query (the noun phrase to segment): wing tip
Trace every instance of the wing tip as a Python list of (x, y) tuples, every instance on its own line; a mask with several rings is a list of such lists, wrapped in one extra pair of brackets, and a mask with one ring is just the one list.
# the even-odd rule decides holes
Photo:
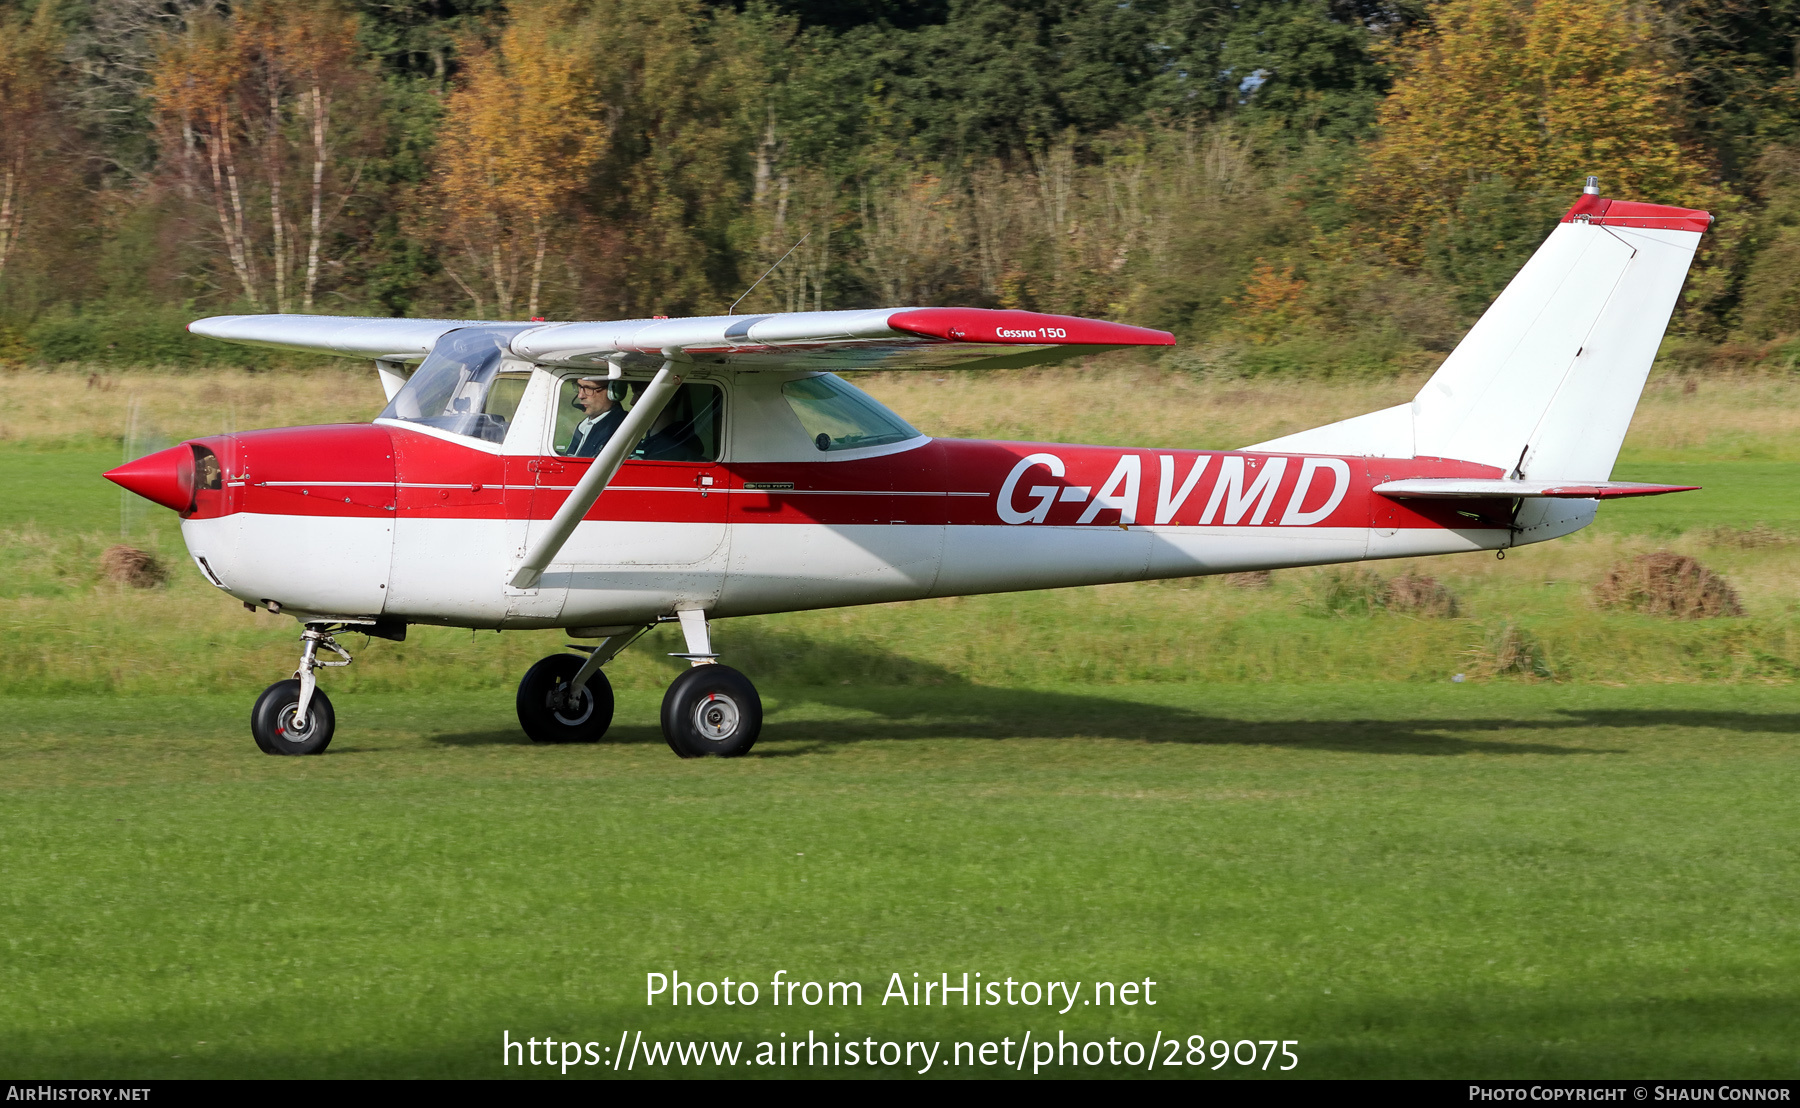
[(1704, 210), (1634, 201), (1613, 200), (1585, 192), (1561, 219), (1562, 223), (1585, 223), (1628, 228), (1682, 230), (1703, 233), (1709, 229), (1716, 217)]
[(1135, 326), (1085, 318), (1006, 309), (940, 307), (907, 309), (894, 312), (886, 321), (889, 328), (943, 341), (1014, 346), (1173, 346), (1176, 342), (1173, 333)]

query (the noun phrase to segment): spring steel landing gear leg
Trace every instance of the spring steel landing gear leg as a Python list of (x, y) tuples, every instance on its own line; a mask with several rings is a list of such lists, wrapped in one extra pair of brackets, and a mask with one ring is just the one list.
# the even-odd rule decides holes
[(759, 734), (763, 716), (761, 701), (753, 685), (742, 673), (717, 663), (717, 654), (712, 651), (708, 624), (703, 611), (685, 610), (677, 613), (686, 641), (687, 651), (670, 655), (690, 661), (690, 669), (678, 676), (665, 693), (661, 713), (662, 731), (672, 750), (683, 758), (711, 756), (726, 757), (742, 756), (752, 748)]
[[(272, 755), (309, 755), (322, 753), (329, 745), (335, 729), (335, 714), (329, 698), (316, 686), (316, 669), (349, 665), (352, 657), (333, 639), (332, 624), (309, 624), (302, 633), (302, 657), (294, 678), (270, 685), (258, 699), (253, 709), (251, 724), (253, 736), (259, 749)], [(341, 661), (321, 660), (317, 655), (321, 646), (339, 655)]]

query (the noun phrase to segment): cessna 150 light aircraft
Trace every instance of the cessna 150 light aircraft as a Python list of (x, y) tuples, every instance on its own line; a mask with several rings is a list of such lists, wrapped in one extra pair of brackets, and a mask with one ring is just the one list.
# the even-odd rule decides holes
[(201, 437), (108, 472), (114, 483), (180, 512), (184, 541), (204, 578), (247, 605), (294, 616), (304, 627), (298, 673), (263, 692), (252, 713), (252, 736), (268, 754), (319, 754), (331, 740), (336, 717), (315, 673), (351, 659), (334, 637), (349, 630), (399, 640), (410, 623), (479, 628), (558, 628), (595, 643), (543, 659), (524, 675), (516, 699), (521, 726), (537, 742), (594, 742), (609, 728), (614, 700), (601, 666), (657, 622), (678, 622), (691, 664), (667, 689), (660, 721), (677, 755), (743, 755), (758, 738), (762, 711), (752, 683), (715, 659), (710, 619), (881, 602), (1507, 548), (1567, 535), (1593, 521), (1599, 500), (1681, 490), (1610, 481), (1612, 467), (1708, 215), (1701, 211), (1603, 199), (1592, 177), (1579, 201), (1411, 402), (1227, 453), (932, 439), (831, 371), (944, 370), (1026, 365), (1130, 346), (1171, 346), (1171, 334), (1119, 324), (1018, 311), (917, 308), (549, 324), (271, 315), (202, 318), (190, 331), (235, 343), (372, 358), (390, 401), (374, 422)]

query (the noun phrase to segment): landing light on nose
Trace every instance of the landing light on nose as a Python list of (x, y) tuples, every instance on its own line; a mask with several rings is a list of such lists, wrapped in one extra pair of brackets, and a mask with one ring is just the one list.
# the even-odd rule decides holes
[(144, 456), (105, 473), (106, 478), (128, 490), (153, 502), (180, 512), (186, 512), (194, 500), (196, 467), (193, 448), (185, 444)]

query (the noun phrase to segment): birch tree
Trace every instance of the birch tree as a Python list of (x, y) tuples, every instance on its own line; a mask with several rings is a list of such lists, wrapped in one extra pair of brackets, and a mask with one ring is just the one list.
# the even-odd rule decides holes
[(267, 300), (279, 311), (315, 309), (331, 218), (356, 188), (358, 170), (346, 165), (344, 103), (364, 100), (369, 81), (355, 44), (356, 18), (332, 0), (257, 0), (225, 16), (209, 10), (194, 11), (180, 28), (162, 35), (151, 70), (150, 96), (159, 122), (165, 172), (182, 195), (211, 210), (217, 242), (245, 300), (260, 309)]
[(36, 220), (38, 205), (48, 203), (51, 178), (56, 175), (56, 110), (53, 84), (61, 38), (49, 0), (41, 0), (31, 17), (0, 20), (0, 122), (0, 194), (0, 280), (4, 275), (31, 220)]
[(485, 315), (488, 292), (500, 317), (510, 316), (522, 298), (529, 317), (539, 315), (546, 262), (554, 238), (572, 222), (574, 203), (604, 151), (609, 131), (594, 77), (603, 54), (592, 41), (593, 24), (583, 21), (576, 5), (555, 0), (516, 4), (496, 46), (467, 58), (462, 83), (450, 97), (437, 151), (437, 188), (446, 248), (445, 270), (474, 305), (476, 315)]
[(180, 32), (163, 36), (153, 70), (151, 93), (163, 132), (165, 155), (173, 157), (183, 193), (210, 205), (217, 221), (219, 242), (246, 301), (260, 311), (263, 305), (262, 281), (251, 241), (243, 176), (240, 170), (243, 126), (240, 85), (247, 71), (240, 41), (225, 19), (208, 10), (196, 13)]

